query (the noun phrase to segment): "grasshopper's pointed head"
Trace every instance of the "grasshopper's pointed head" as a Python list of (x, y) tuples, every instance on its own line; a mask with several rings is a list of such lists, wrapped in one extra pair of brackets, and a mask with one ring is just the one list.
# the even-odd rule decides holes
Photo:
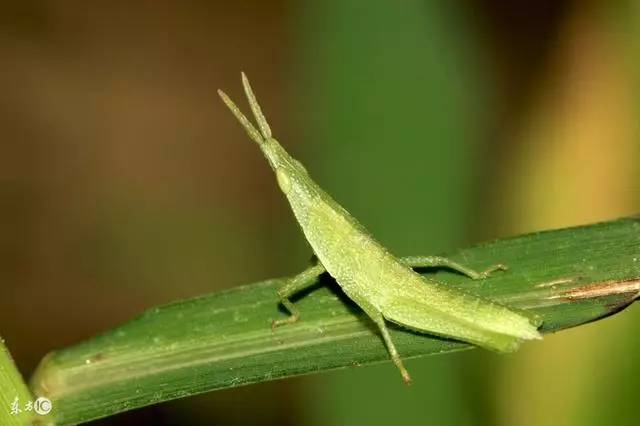
[(219, 95), (230, 110), (245, 129), (250, 138), (258, 144), (276, 175), (280, 187), (283, 192), (288, 195), (303, 183), (307, 174), (302, 164), (290, 156), (272, 135), (271, 130), (265, 117), (257, 101), (246, 75), (242, 72), (242, 80), (246, 96), (256, 121), (258, 128), (255, 127), (236, 105), (223, 91), (218, 90)]

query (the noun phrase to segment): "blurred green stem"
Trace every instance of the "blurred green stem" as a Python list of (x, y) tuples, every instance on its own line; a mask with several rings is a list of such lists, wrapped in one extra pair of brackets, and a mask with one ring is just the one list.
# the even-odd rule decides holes
[(29, 390), (14, 362), (5, 344), (4, 340), (0, 337), (0, 425), (6, 426), (30, 424), (30, 420), (34, 418), (34, 412), (25, 409), (25, 404), (33, 399)]
[[(137, 318), (104, 334), (74, 346), (51, 353), (43, 359), (31, 382), (33, 393), (52, 399), (56, 424), (74, 424), (159, 402), (213, 390), (338, 368), (358, 366), (388, 360), (388, 355), (373, 324), (341, 292), (329, 277), (323, 276), (316, 289), (295, 301), (303, 316), (298, 323), (272, 331), (271, 320), (288, 316), (279, 307), (276, 291), (283, 279), (274, 279), (149, 310)], [(519, 309), (533, 311), (543, 318), (542, 332), (548, 333), (590, 322), (614, 314), (631, 304), (640, 294), (640, 218), (628, 218), (588, 226), (550, 231), (499, 240), (459, 251), (447, 257), (479, 270), (496, 263), (508, 264), (509, 270), (481, 281), (472, 281), (449, 270), (426, 271), (442, 282)], [(401, 355), (405, 358), (469, 349), (470, 345), (392, 327), (391, 333)], [(395, 384), (401, 393), (405, 389), (399, 380)], [(416, 381), (429, 379), (415, 376)]]

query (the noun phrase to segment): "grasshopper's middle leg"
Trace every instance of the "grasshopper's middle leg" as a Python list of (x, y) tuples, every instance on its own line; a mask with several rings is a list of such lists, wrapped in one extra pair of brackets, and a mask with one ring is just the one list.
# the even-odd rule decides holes
[(392, 361), (399, 370), (405, 384), (409, 385), (411, 382), (411, 378), (405, 367), (392, 339), (386, 324), (386, 321), (382, 313), (364, 297), (352, 297), (352, 300), (364, 311), (366, 315), (370, 317), (377, 326), (381, 334)]
[(506, 266), (501, 264), (497, 264), (490, 267), (485, 271), (479, 272), (444, 257), (436, 256), (409, 256), (401, 259), (404, 264), (412, 268), (427, 267), (445, 267), (461, 273), (475, 280), (487, 278), (492, 272), (499, 270), (507, 270)]
[(282, 303), (292, 315), (288, 318), (283, 320), (274, 320), (272, 323), (272, 330), (281, 325), (294, 323), (300, 318), (300, 312), (289, 299), (292, 295), (309, 287), (315, 283), (318, 276), (325, 272), (324, 266), (319, 262), (291, 278), (281, 287), (277, 291)]
[(399, 354), (392, 340), (384, 319), (383, 315), (381, 313), (377, 313), (377, 315), (372, 316), (373, 321), (377, 324), (383, 338), (392, 360), (400, 372), (402, 377), (405, 384), (409, 385), (411, 381), (411, 378), (408, 372), (404, 366)]

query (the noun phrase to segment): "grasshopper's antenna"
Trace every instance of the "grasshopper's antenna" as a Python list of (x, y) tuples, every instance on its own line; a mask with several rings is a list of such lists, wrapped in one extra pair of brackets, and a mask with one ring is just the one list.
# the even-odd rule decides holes
[(222, 90), (217, 90), (218, 94), (230, 110), (242, 125), (244, 127), (250, 138), (259, 144), (263, 144), (264, 140), (260, 133), (251, 123), (243, 113), (239, 109), (235, 104)]
[(256, 120), (261, 133), (265, 140), (271, 138), (272, 136), (271, 130), (263, 113), (262, 112), (250, 85), (249, 81), (244, 72), (241, 72), (242, 80), (244, 88), (247, 98)]

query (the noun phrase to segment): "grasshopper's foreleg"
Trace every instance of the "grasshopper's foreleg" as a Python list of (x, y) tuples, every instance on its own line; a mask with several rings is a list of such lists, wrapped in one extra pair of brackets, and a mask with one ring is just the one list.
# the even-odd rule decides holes
[(278, 294), (281, 299), (282, 306), (283, 304), (291, 314), (289, 318), (282, 320), (274, 320), (272, 323), (272, 330), (281, 325), (294, 323), (300, 318), (300, 312), (289, 299), (292, 295), (309, 287), (315, 283), (318, 276), (325, 272), (325, 268), (321, 263), (317, 263), (291, 278), (283, 286), (278, 289)]
[(403, 263), (412, 268), (427, 267), (445, 267), (461, 273), (475, 280), (487, 278), (492, 272), (499, 270), (505, 270), (508, 268), (504, 265), (500, 264), (493, 265), (483, 272), (479, 272), (444, 257), (436, 256), (409, 256), (401, 259)]

